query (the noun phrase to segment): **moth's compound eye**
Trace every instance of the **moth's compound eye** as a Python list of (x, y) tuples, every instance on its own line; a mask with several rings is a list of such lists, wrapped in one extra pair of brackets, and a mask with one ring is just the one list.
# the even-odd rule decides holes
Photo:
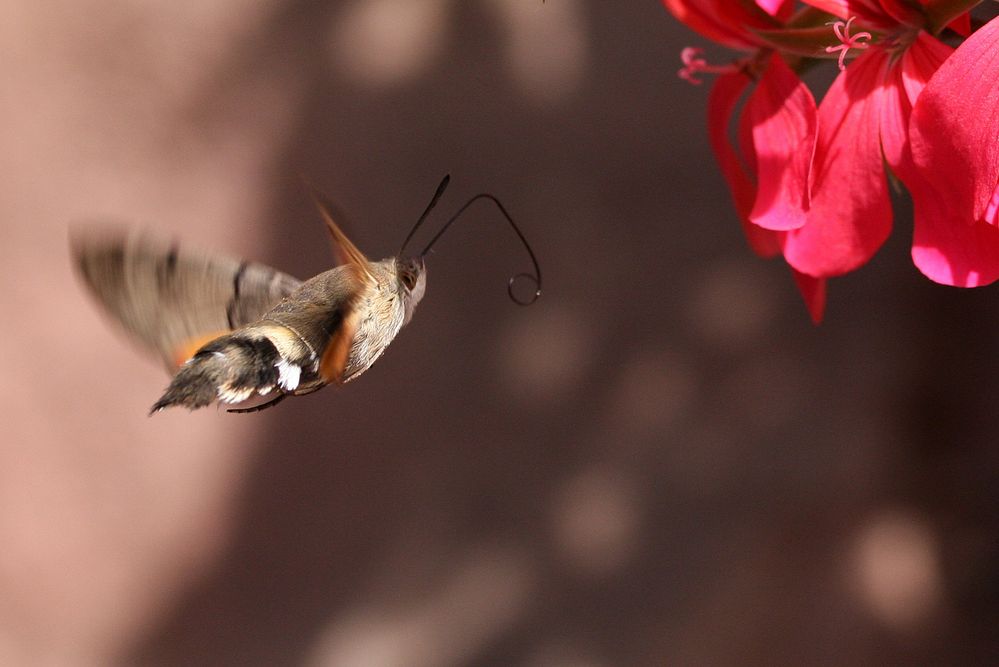
[(409, 290), (411, 290), (415, 287), (417, 279), (415, 274), (409, 271), (402, 271), (401, 274), (401, 279), (405, 287)]

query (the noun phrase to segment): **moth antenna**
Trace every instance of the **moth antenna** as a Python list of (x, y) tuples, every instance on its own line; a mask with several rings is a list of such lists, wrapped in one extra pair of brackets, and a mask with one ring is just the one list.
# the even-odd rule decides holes
[(450, 179), (450, 175), (446, 174), (439, 184), (431, 200), (405, 239), (400, 249), (398, 256), (402, 257), (406, 247), (416, 232), (420, 227), (437, 204), (439, 200), (448, 186)]
[[(519, 273), (510, 277), (508, 281), (508, 294), (511, 300), (520, 305), (524, 306), (533, 304), (541, 295), (542, 287), (541, 269), (534, 253), (526, 238), (501, 202), (494, 195), (487, 193), (482, 193), (473, 197), (460, 208), (442, 227), (423, 250), (421, 257), (425, 257), (438, 240), (461, 215), (475, 202), (484, 199), (491, 201), (496, 205), (524, 246), (534, 266), (534, 273)], [(526, 301), (517, 297), (512, 288), (519, 278), (526, 278), (534, 282), (534, 291), (532, 297)]]

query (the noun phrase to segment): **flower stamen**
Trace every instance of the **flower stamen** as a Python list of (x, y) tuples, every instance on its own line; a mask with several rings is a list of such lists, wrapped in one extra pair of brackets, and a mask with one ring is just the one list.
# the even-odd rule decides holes
[(832, 26), (834, 33), (841, 43), (836, 45), (824, 48), (826, 53), (832, 53), (839, 52), (838, 63), (840, 71), (845, 70), (845, 58), (851, 48), (862, 50), (868, 48), (869, 44), (865, 41), (860, 41), (873, 39), (871, 33), (867, 32), (860, 32), (853, 35), (850, 34), (850, 28), (852, 23), (857, 17), (851, 16), (846, 22), (840, 21), (831, 22), (827, 24)]
[(696, 47), (685, 47), (681, 52), (681, 57), (684, 67), (678, 71), (678, 76), (688, 82), (694, 85), (699, 85), (703, 82), (696, 76), (701, 73), (722, 74), (735, 72), (739, 70), (739, 66), (735, 64), (721, 65), (709, 65), (706, 60), (702, 57), (703, 49)]

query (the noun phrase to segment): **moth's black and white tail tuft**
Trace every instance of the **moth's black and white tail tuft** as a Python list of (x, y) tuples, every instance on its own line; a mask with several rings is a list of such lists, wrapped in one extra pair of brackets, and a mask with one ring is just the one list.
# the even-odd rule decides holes
[(238, 335), (224, 335), (202, 347), (176, 374), (164, 394), (152, 407), (151, 414), (166, 408), (179, 405), (192, 410), (207, 406), (217, 401), (230, 404), (243, 402), (255, 396), (264, 396), (280, 388), (294, 389), (288, 381), (286, 365), (272, 342), (267, 337), (249, 337)]

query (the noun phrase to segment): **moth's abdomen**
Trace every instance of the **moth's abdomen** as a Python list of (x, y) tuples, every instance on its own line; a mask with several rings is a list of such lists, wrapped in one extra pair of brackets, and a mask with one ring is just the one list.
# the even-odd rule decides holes
[(282, 357), (274, 343), (269, 337), (245, 332), (238, 332), (220, 337), (204, 346), (179, 369), (165, 392), (152, 408), (152, 413), (175, 405), (194, 409), (207, 406), (217, 401), (224, 403), (241, 403), (257, 396), (267, 396), (273, 392), (290, 393), (298, 389), (301, 382), (301, 367)]

